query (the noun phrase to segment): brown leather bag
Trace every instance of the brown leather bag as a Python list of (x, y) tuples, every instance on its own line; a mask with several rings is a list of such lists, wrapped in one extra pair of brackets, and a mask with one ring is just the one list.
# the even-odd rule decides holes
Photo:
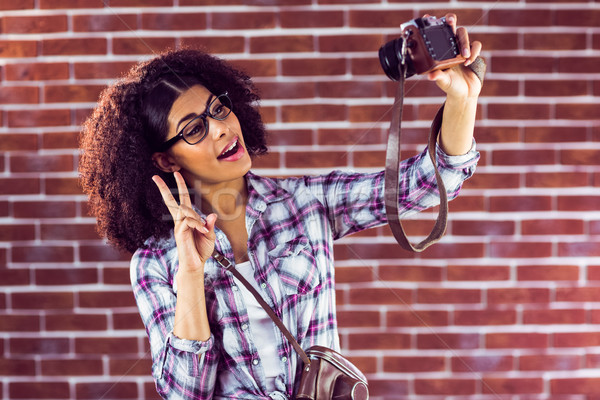
[(369, 398), (367, 380), (360, 370), (338, 352), (323, 346), (312, 346), (305, 352), (275, 313), (256, 290), (224, 255), (215, 250), (212, 256), (221, 266), (232, 273), (252, 294), (290, 343), (303, 362), (302, 374), (296, 399), (324, 400), (328, 399), (345, 400), (365, 400)]

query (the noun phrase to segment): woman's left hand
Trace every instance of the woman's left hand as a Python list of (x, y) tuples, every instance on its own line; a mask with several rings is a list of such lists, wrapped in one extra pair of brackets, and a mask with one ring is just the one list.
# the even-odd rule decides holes
[(457, 28), (457, 16), (452, 13), (445, 15), (446, 20), (457, 36), (461, 53), (466, 59), (465, 63), (446, 70), (439, 70), (428, 73), (427, 78), (437, 84), (446, 94), (450, 98), (457, 98), (462, 99), (478, 97), (482, 87), (482, 83), (474, 72), (467, 67), (480, 55), (482, 47), (481, 42), (477, 41), (470, 43), (468, 33), (465, 27), (461, 27)]

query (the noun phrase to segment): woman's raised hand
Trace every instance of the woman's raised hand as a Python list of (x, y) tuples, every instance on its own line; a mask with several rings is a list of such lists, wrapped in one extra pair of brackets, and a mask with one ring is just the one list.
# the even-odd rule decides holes
[(482, 87), (482, 83), (474, 72), (467, 68), (479, 55), (482, 49), (482, 43), (478, 41), (470, 42), (467, 30), (463, 27), (457, 27), (457, 15), (450, 13), (445, 16), (447, 22), (452, 28), (458, 39), (458, 45), (462, 55), (466, 60), (464, 64), (443, 71), (439, 70), (428, 73), (428, 79), (436, 82), (439, 87), (450, 97), (463, 98), (472, 98), (478, 96)]
[(172, 194), (170, 189), (163, 180), (157, 175), (153, 176), (153, 180), (157, 186), (168, 209), (174, 221), (174, 233), (179, 255), (180, 272), (203, 272), (204, 263), (212, 254), (214, 249), (215, 237), (214, 227), (217, 219), (216, 214), (209, 214), (205, 220), (196, 213), (192, 207), (190, 196), (186, 184), (182, 175), (178, 172), (174, 172), (174, 176), (177, 183), (179, 195), (179, 204), (175, 199)]

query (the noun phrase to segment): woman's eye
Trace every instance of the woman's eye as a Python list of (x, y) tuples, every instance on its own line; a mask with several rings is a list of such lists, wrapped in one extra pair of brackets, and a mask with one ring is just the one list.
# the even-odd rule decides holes
[(201, 121), (191, 124), (192, 126), (187, 129), (184, 133), (186, 137), (191, 137), (196, 136), (202, 134), (203, 130), (203, 125)]
[(218, 117), (219, 117), (225, 114), (226, 112), (226, 108), (222, 105), (218, 104), (214, 109), (212, 113), (213, 116)]

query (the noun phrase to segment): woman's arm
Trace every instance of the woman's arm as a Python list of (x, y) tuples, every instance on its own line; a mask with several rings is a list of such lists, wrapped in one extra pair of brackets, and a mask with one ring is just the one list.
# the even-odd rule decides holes
[(467, 59), (465, 63), (444, 71), (438, 70), (428, 74), (428, 79), (434, 81), (447, 94), (441, 130), (440, 145), (447, 155), (462, 155), (467, 153), (472, 145), (478, 97), (481, 90), (482, 84), (476, 74), (467, 67), (479, 56), (483, 45), (477, 41), (470, 43), (468, 33), (464, 27), (456, 29), (457, 18), (455, 14), (446, 14), (446, 19), (456, 32), (463, 57)]

